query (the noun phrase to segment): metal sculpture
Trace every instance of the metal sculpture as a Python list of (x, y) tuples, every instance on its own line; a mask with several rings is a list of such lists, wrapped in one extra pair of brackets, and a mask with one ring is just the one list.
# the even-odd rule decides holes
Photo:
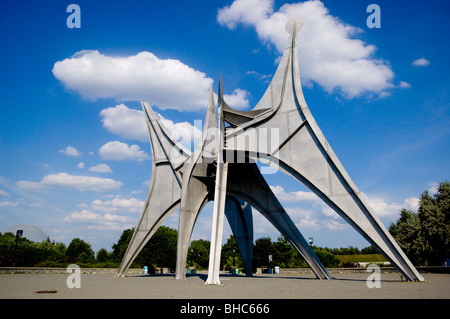
[(253, 227), (251, 206), (263, 214), (300, 253), (319, 279), (333, 279), (315, 254), (266, 183), (254, 160), (264, 161), (297, 179), (323, 200), (383, 254), (408, 280), (419, 282), (424, 280), (377, 217), (350, 178), (329, 145), (310, 112), (301, 89), (298, 61), (297, 34), (304, 23), (300, 18), (294, 18), (287, 23), (286, 30), (290, 34), (288, 43), (275, 74), (267, 90), (257, 105), (250, 111), (237, 111), (228, 106), (224, 100), (221, 78), (219, 82), (218, 103), (218, 115), (215, 108), (213, 91), (211, 87), (207, 112), (201, 140), (192, 154), (172, 137), (148, 104), (142, 103), (149, 130), (153, 163), (151, 184), (142, 214), (117, 274), (124, 275), (134, 259), (165, 219), (179, 207), (179, 222), (175, 279), (184, 279), (188, 248), (193, 229), (199, 213), (208, 201), (214, 200), (210, 255), (207, 284), (220, 284), (219, 272), (224, 216), (228, 219), (243, 258), (246, 274), (251, 276), (253, 249)]

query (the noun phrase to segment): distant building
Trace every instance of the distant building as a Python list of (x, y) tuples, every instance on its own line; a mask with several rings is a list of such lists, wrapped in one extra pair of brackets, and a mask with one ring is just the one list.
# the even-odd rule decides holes
[(36, 226), (26, 224), (22, 224), (22, 225), (13, 226), (6, 231), (12, 233), (16, 235), (17, 230), (23, 230), (22, 237), (26, 238), (31, 241), (36, 242), (40, 242), (44, 241), (48, 239), (48, 236), (43, 230)]

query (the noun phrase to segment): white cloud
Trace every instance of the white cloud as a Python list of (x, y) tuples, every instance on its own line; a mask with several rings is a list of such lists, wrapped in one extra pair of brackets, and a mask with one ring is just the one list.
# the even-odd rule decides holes
[(109, 165), (105, 164), (98, 164), (100, 165), (93, 166), (89, 168), (89, 171), (93, 172), (108, 173), (112, 173), (112, 171)]
[(81, 162), (76, 166), (80, 169), (84, 169), (85, 165), (85, 163), (83, 162)]
[(64, 149), (59, 151), (69, 156), (73, 156), (77, 157), (81, 156), (81, 154), (78, 150), (73, 147), (69, 145)]
[(373, 209), (375, 213), (379, 217), (388, 220), (395, 220), (399, 216), (402, 209), (405, 209), (413, 211), (417, 211), (419, 207), (419, 198), (413, 197), (405, 199), (402, 204), (394, 202), (390, 203), (383, 199), (375, 196), (370, 196), (370, 197), (365, 194), (363, 194), (366, 198)]
[(198, 110), (206, 107), (208, 102), (209, 90), (213, 82), (211, 78), (206, 77), (205, 73), (195, 70), (176, 59), (160, 59), (150, 52), (141, 52), (133, 56), (123, 57), (102, 55), (99, 51), (85, 51), (77, 52), (73, 57), (54, 63), (53, 73), (56, 78), (63, 82), (66, 88), (76, 91), (83, 97), (90, 100), (95, 100), (101, 98), (113, 98), (118, 101), (137, 100), (144, 100), (161, 108), (174, 108), (182, 110)]
[[(303, 191), (286, 192), (282, 186), (270, 186), (276, 197), (284, 204), (296, 203), (297, 208), (286, 208), (286, 210), (299, 227), (312, 227), (316, 229), (324, 228), (332, 230), (338, 230), (348, 223), (342, 221), (338, 214), (317, 196), (313, 192)], [(405, 199), (402, 204), (394, 202), (389, 202), (379, 196), (363, 194), (376, 215), (383, 220), (388, 221), (397, 219), (400, 213), (403, 208), (415, 211), (418, 209), (419, 199), (414, 197)], [(298, 207), (302, 203), (310, 203), (310, 206)]]
[(46, 187), (39, 182), (27, 181), (19, 181), (17, 182), (16, 183), (17, 187), (18, 187), (23, 190), (30, 191), (42, 191)]
[[(146, 143), (149, 140), (148, 131), (145, 120), (143, 111), (129, 108), (123, 104), (122, 104), (104, 109), (99, 113), (102, 118), (103, 126), (110, 132), (118, 135), (124, 138), (138, 140)], [(179, 141), (187, 148), (191, 150), (193, 145), (195, 147), (201, 136), (202, 127), (197, 127), (188, 122), (183, 122), (175, 123), (169, 119), (165, 119), (162, 115), (158, 114), (161, 121), (170, 133), (172, 133), (172, 138)]]
[(113, 214), (107, 213), (103, 215), (98, 214), (90, 211), (86, 209), (84, 209), (79, 212), (73, 212), (68, 215), (64, 218), (65, 221), (73, 223), (78, 223), (87, 224), (86, 229), (109, 230), (120, 230), (133, 227), (135, 223), (135, 219), (125, 216), (121, 216)]
[(0, 194), (1, 196), (10, 197), (10, 194), (9, 193), (5, 191), (0, 189)]
[(317, 201), (320, 200), (314, 193), (301, 191), (287, 193), (285, 192), (283, 187), (278, 185), (276, 186), (270, 186), (271, 189), (276, 196), (280, 201), (289, 202), (313, 201)]
[(399, 86), (401, 88), (411, 88), (411, 85), (409, 83), (402, 81), (400, 81)]
[(17, 202), (7, 201), (0, 201), (0, 207), (14, 207), (19, 205), (19, 202), (15, 201)]
[(289, 34), (285, 30), (285, 26), (290, 17), (302, 17), (304, 21), (304, 26), (299, 35), (299, 57), (302, 80), (309, 86), (314, 81), (330, 93), (338, 89), (344, 97), (351, 98), (367, 93), (381, 94), (394, 87), (392, 83), (394, 75), (388, 62), (373, 57), (376, 47), (353, 37), (362, 30), (343, 22), (330, 14), (321, 1), (307, 1), (303, 3), (284, 4), (278, 11), (274, 12), (274, 0), (236, 0), (230, 5), (219, 10), (217, 17), (219, 23), (233, 29), (239, 24), (255, 27), (258, 36), (262, 41), (274, 45), (280, 53), (284, 52)]
[(66, 216), (64, 220), (68, 221), (71, 220), (79, 220), (83, 221), (90, 220), (90, 221), (94, 220), (98, 220), (100, 217), (100, 215), (96, 213), (90, 212), (89, 210), (83, 209), (82, 211), (78, 212), (73, 212), (67, 216)]
[[(286, 192), (282, 186), (276, 185), (278, 186), (270, 186), (270, 188), (283, 205), (286, 204), (293, 203), (297, 204), (295, 208), (284, 208), (290, 217), (301, 230), (307, 228), (317, 230), (324, 229), (333, 230), (340, 230), (348, 226), (347, 223), (342, 220), (337, 213), (333, 210), (316, 195), (312, 192), (308, 191), (302, 191)], [(306, 206), (301, 208), (300, 206), (303, 202)]]
[(110, 107), (102, 110), (100, 113), (103, 125), (109, 132), (116, 134), (124, 138), (132, 139), (142, 141), (148, 141), (148, 132), (143, 112), (142, 110), (131, 109), (122, 103), (114, 107)]
[(99, 150), (100, 155), (103, 159), (112, 160), (122, 161), (127, 160), (132, 160), (143, 161), (149, 158), (149, 155), (142, 150), (140, 148), (138, 145), (134, 145), (128, 146), (128, 144), (117, 141), (112, 141), (103, 145)]
[(122, 186), (121, 182), (111, 179), (95, 177), (87, 176), (78, 176), (70, 175), (66, 173), (60, 173), (58, 174), (53, 174), (47, 175), (41, 180), (40, 184), (44, 186), (57, 186), (74, 188), (80, 191), (109, 191), (118, 189)]
[(419, 205), (419, 198), (414, 197), (410, 197), (412, 198), (405, 199), (404, 204), (405, 205), (403, 205), (405, 209), (410, 210), (416, 212), (418, 211)]
[(251, 70), (253, 71), (247, 71), (246, 74), (255, 76), (256, 77), (260, 80), (267, 81), (274, 75), (270, 74), (262, 74), (258, 72)]
[(399, 215), (400, 212), (403, 207), (399, 204), (394, 202), (395, 203), (387, 203), (384, 199), (373, 196), (370, 196), (370, 197), (365, 194), (362, 195), (366, 197), (366, 198), (370, 206), (373, 210), (376, 215), (380, 218), (394, 218)]
[(181, 122), (175, 123), (170, 120), (165, 118), (159, 114), (158, 115), (160, 120), (170, 133), (172, 139), (180, 142), (183, 146), (192, 151), (197, 145), (200, 140), (202, 134), (202, 130), (203, 120), (197, 120), (197, 124), (195, 126), (188, 122)]
[(439, 183), (435, 182), (433, 182), (428, 184), (429, 188), (427, 190), (430, 196), (434, 196), (437, 192), (439, 187)]
[(328, 218), (327, 216), (323, 216), (316, 211), (315, 210), (311, 210), (299, 208), (287, 208), (286, 210), (293, 221), (296, 222), (296, 226), (300, 229), (326, 230), (333, 231), (337, 231), (345, 229), (350, 226), (342, 219), (340, 219), (336, 214), (335, 218)]
[(115, 197), (113, 200), (104, 201), (97, 199), (92, 202), (91, 208), (98, 211), (106, 212), (110, 213), (111, 212), (117, 212), (140, 213), (145, 203), (145, 202), (137, 199), (133, 197), (127, 199), (125, 198)]
[(245, 90), (241, 89), (235, 89), (232, 94), (226, 95), (228, 94), (224, 94), (224, 99), (227, 104), (231, 107), (235, 108), (236, 109), (244, 109), (249, 107), (249, 102), (247, 98), (248, 94), (250, 93)]
[(418, 59), (412, 62), (412, 65), (416, 67), (427, 67), (430, 63), (427, 59), (423, 58), (419, 58), (421, 59)]

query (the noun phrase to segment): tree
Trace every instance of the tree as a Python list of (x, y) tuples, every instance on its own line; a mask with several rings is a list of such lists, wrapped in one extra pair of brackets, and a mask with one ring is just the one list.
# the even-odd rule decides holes
[(281, 267), (302, 267), (306, 265), (303, 259), (298, 252), (289, 242), (283, 235), (277, 238), (277, 242), (273, 243), (273, 265), (277, 265)]
[(424, 245), (421, 235), (421, 224), (419, 216), (416, 213), (402, 208), (400, 216), (396, 224), (391, 224), (389, 230), (392, 235), (413, 264), (419, 265), (424, 263), (425, 261), (423, 257)]
[(95, 255), (93, 250), (92, 249), (90, 244), (79, 238), (74, 238), (71, 242), (68, 247), (66, 252), (66, 256), (68, 257), (71, 262), (85, 262), (83, 263), (93, 262), (95, 259)]
[(53, 265), (63, 263), (68, 263), (65, 254), (66, 249), (64, 243), (52, 243), (48, 240), (40, 242), (34, 242), (22, 237), (17, 238), (13, 233), (4, 233), (3, 236), (0, 232), (0, 266), (16, 266), (29, 267), (42, 264), (49, 265)]
[(223, 245), (222, 249), (221, 260), (221, 264), (226, 267), (225, 268), (230, 270), (243, 267), (243, 260), (240, 252), (238, 246), (237, 242), (234, 235), (230, 235), (230, 236), (225, 244)]
[(199, 267), (203, 269), (208, 268), (209, 262), (209, 257), (210, 243), (209, 241), (200, 239), (201, 240), (193, 240), (190, 245), (187, 258), (187, 262), (188, 266)]
[(119, 239), (117, 244), (113, 244), (112, 249), (113, 247), (112, 258), (115, 262), (116, 262), (120, 263), (122, 260), (128, 247), (129, 243), (130, 242), (134, 232), (134, 228), (130, 228), (132, 229), (127, 229), (123, 231)]
[(253, 252), (253, 267), (257, 268), (258, 267), (267, 267), (269, 264), (269, 255), (273, 255), (274, 250), (273, 248), (273, 244), (270, 238), (268, 237), (264, 237), (256, 240), (254, 245)]
[(318, 247), (314, 247), (313, 250), (314, 252), (325, 267), (333, 267), (335, 268), (339, 266), (340, 262), (340, 261), (336, 256), (322, 248)]
[[(157, 267), (161, 267), (174, 269), (176, 262), (177, 236), (177, 230), (164, 226), (160, 226), (135, 259), (132, 265), (142, 267), (142, 266)], [(117, 243), (112, 246), (113, 250), (111, 257), (114, 261), (120, 263), (122, 260), (128, 247), (134, 232), (134, 228), (123, 231)]]
[(148, 266), (161, 267), (175, 269), (176, 263), (177, 241), (178, 234), (176, 230), (165, 226), (160, 226), (149, 241), (144, 247), (134, 261), (141, 266), (147, 265)]
[(450, 183), (446, 181), (440, 184), (433, 198), (426, 190), (420, 197), (418, 213), (416, 213), (402, 209), (400, 217), (395, 224), (391, 224), (389, 228), (390, 232), (414, 264), (421, 265), (441, 265), (443, 261), (450, 257)]
[(450, 182), (445, 182), (440, 184), (434, 198), (429, 195), (428, 191), (426, 191), (422, 194), (418, 211), (418, 215), (421, 223), (421, 228), (424, 244), (424, 248), (423, 255), (430, 265), (441, 265), (444, 260), (450, 256)]
[(379, 254), (379, 251), (373, 246), (370, 246), (366, 247), (362, 249), (361, 250), (361, 254)]
[(96, 261), (102, 263), (107, 261), (108, 259), (110, 254), (105, 250), (107, 249), (101, 248), (97, 253), (96, 259), (98, 260)]

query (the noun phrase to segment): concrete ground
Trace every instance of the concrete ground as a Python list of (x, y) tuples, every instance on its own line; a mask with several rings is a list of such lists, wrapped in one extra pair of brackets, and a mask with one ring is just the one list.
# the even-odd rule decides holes
[(185, 280), (175, 280), (173, 275), (169, 274), (150, 275), (132, 274), (126, 277), (116, 277), (110, 273), (81, 273), (80, 278), (80, 288), (68, 288), (67, 283), (68, 274), (0, 274), (0, 299), (184, 299), (240, 299), (279, 299), (450, 299), (450, 274), (438, 274), (424, 273), (425, 282), (408, 282), (402, 281), (398, 273), (381, 273), (380, 288), (368, 288), (367, 281), (370, 273), (350, 273), (334, 274), (335, 280), (318, 280), (309, 274), (262, 274), (251, 277), (246, 277), (242, 275), (221, 275), (221, 286), (205, 285), (207, 274), (201, 273), (190, 276)]

